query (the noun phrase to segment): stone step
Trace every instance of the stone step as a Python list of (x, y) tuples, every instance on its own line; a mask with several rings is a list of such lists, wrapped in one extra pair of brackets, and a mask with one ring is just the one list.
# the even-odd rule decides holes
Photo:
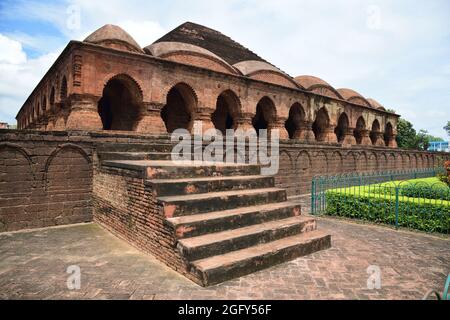
[(186, 215), (190, 215), (215, 211), (231, 209), (248, 206), (286, 201), (286, 193), (284, 189), (276, 188), (262, 188), (264, 189), (241, 190), (226, 191), (187, 195), (162, 197), (157, 198), (164, 206), (164, 215), (169, 218)]
[(148, 180), (152, 185), (158, 196), (169, 196), (205, 193), (219, 191), (225, 191), (250, 189), (274, 187), (274, 178), (269, 176), (254, 175), (252, 176), (232, 176), (210, 177), (179, 179), (160, 179)]
[(101, 162), (103, 166), (110, 167), (141, 171), (145, 173), (147, 179), (175, 179), (217, 176), (260, 175), (260, 165), (238, 164), (202, 162), (198, 163), (190, 161), (179, 161), (175, 162), (171, 161), (165, 161), (139, 160), (135, 161), (131, 160), (109, 160)]
[(202, 214), (169, 218), (165, 221), (174, 230), (178, 238), (187, 238), (201, 235), (216, 232), (239, 228), (251, 225), (301, 215), (301, 208), (297, 203), (289, 202), (281, 202), (248, 207), (242, 207), (235, 209), (220, 211), (210, 212)]
[(166, 152), (104, 152), (99, 154), (102, 161), (117, 160), (171, 160), (171, 154)]
[(316, 229), (316, 222), (314, 218), (299, 216), (296, 216), (278, 220), (271, 221), (231, 230), (208, 234), (190, 238), (180, 239), (177, 247), (184, 257), (190, 261), (202, 259), (212, 256), (219, 255), (238, 250), (254, 246), (259, 244), (273, 241), (304, 232), (312, 231)]
[(307, 232), (288, 237), (282, 239), (227, 253), (222, 255), (218, 255), (191, 262), (191, 271), (195, 276), (199, 278), (202, 285), (207, 286), (215, 284), (248, 274), (303, 256), (331, 247), (331, 236), (320, 230)]
[(173, 149), (176, 144), (171, 142), (168, 140), (158, 140), (154, 141), (149, 141), (145, 143), (117, 143), (101, 145), (98, 146), (97, 150), (99, 153), (110, 152), (125, 152), (123, 153), (132, 152), (130, 153), (139, 152), (159, 152), (170, 153)]

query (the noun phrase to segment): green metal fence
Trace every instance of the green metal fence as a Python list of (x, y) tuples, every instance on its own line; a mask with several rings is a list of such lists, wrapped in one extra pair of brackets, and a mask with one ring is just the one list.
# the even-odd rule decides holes
[(316, 215), (321, 214), (345, 217), (393, 225), (397, 228), (403, 227), (431, 232), (450, 234), (450, 188), (435, 177), (443, 170), (428, 168), (405, 171), (392, 171), (363, 174), (346, 174), (334, 176), (321, 176), (313, 178), (311, 192), (311, 212)]

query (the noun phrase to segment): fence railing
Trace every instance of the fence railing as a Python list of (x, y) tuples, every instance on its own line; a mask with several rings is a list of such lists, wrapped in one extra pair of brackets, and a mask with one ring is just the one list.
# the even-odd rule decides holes
[(321, 176), (313, 178), (311, 192), (311, 212), (316, 215), (323, 214), (364, 220), (393, 225), (397, 227), (405, 227), (429, 232), (450, 233), (450, 188), (444, 183), (435, 178), (437, 174), (444, 171), (440, 169), (427, 168), (405, 171), (391, 171), (362, 174), (348, 174), (333, 176)]

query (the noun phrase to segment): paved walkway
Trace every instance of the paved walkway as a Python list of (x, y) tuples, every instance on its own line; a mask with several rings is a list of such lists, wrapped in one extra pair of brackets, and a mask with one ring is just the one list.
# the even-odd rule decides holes
[[(333, 248), (209, 288), (201, 288), (165, 266), (150, 256), (144, 254), (105, 231), (96, 224), (79, 225), (0, 235), (0, 298), (39, 299), (92, 299), (278, 299), (421, 299), (429, 289), (436, 289), (442, 292), (445, 280), (450, 271), (450, 240), (426, 235), (397, 231), (382, 227), (363, 225), (326, 218), (320, 218), (318, 227), (332, 233)], [(371, 265), (378, 265), (381, 271), (381, 290), (367, 290), (367, 268)], [(81, 269), (81, 289), (69, 290), (66, 283), (68, 275), (65, 270), (71, 265), (78, 265)]]

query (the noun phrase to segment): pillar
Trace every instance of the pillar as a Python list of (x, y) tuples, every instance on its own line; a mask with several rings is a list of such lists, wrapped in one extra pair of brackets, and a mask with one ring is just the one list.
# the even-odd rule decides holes
[(140, 118), (137, 124), (135, 129), (137, 132), (148, 133), (163, 134), (167, 133), (167, 130), (163, 120), (161, 117), (161, 111), (164, 106), (162, 103), (146, 102), (141, 112)]
[(342, 143), (343, 146), (347, 146), (356, 145), (356, 140), (353, 133), (354, 133), (354, 128), (350, 128), (350, 127), (346, 130), (344, 139)]
[(381, 132), (376, 132), (376, 141), (374, 145), (377, 146), (383, 146), (383, 147), (385, 146), (384, 137), (383, 133)]
[(370, 138), (370, 131), (365, 129), (366, 130), (361, 130), (361, 137), (362, 135), (361, 145), (365, 145), (369, 146), (372, 145), (372, 142)]
[(214, 113), (214, 109), (212, 108), (201, 108), (194, 112), (193, 117), (193, 123), (192, 130), (198, 126), (201, 125), (203, 133), (210, 129), (215, 129), (215, 127), (211, 119), (212, 114)]
[(335, 126), (329, 126), (325, 131), (325, 137), (324, 141), (330, 143), (338, 143), (336, 134), (335, 134), (334, 130)]
[(103, 125), (100, 116), (98, 112), (98, 105), (99, 97), (83, 95), (71, 95), (68, 100), (69, 109), (69, 113), (66, 124), (66, 130), (90, 130), (94, 131), (103, 129)]
[(295, 138), (307, 143), (311, 143), (315, 141), (315, 136), (313, 131), (312, 128), (313, 123), (308, 121), (304, 121), (300, 124), (300, 128), (295, 132), (294, 137)]
[(278, 130), (279, 132), (279, 139), (282, 140), (287, 140), (289, 139), (289, 135), (285, 127), (286, 118), (278, 117), (277, 119), (273, 121), (268, 124), (268, 130), (269, 134), (270, 134), (272, 130)]

